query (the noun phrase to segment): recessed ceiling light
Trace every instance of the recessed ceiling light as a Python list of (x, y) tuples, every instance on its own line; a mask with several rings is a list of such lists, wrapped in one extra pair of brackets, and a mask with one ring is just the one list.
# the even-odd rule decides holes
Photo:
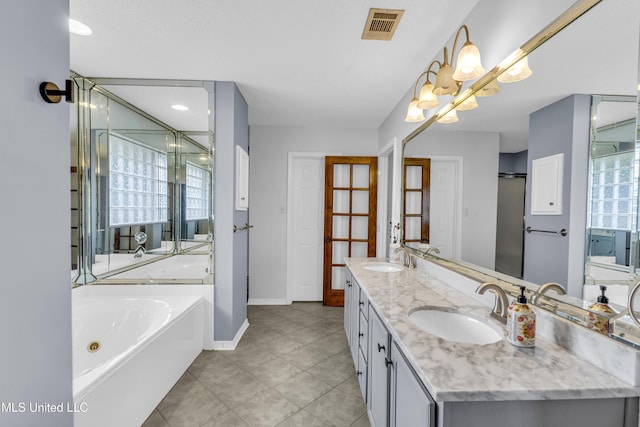
[(188, 107), (180, 104), (175, 104), (171, 106), (174, 109), (180, 111), (188, 111), (189, 109)]
[(93, 33), (92, 29), (85, 24), (76, 20), (70, 18), (69, 21), (69, 29), (70, 33), (78, 35), (82, 35), (85, 36), (90, 35)]

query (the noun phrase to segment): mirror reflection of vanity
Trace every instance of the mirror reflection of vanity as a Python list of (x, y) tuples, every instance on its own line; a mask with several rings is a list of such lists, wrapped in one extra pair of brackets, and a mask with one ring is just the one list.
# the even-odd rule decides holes
[[(212, 182), (213, 158), (212, 93), (207, 90), (207, 82), (170, 82), (149, 80), (89, 79), (74, 74), (78, 90), (77, 114), (72, 117), (72, 147), (72, 184), (75, 194), (72, 198), (72, 259), (79, 261), (72, 266), (72, 279), (78, 284), (107, 280), (114, 278), (143, 281), (150, 278), (162, 281), (147, 265), (179, 254), (200, 254), (202, 259), (191, 258), (201, 276), (212, 276), (213, 195)], [(172, 111), (170, 106), (181, 102), (190, 106), (183, 111)], [(127, 272), (135, 268), (140, 274)], [(179, 120), (174, 117), (176, 113), (182, 115)]]
[[(621, 287), (610, 289), (614, 308), (620, 312), (627, 306), (628, 293), (636, 272), (637, 242), (638, 175), (637, 166), (638, 14), (619, 12), (639, 9), (635, 2), (602, 1), (562, 30), (551, 27), (548, 33), (526, 34), (519, 40), (529, 40), (520, 46), (513, 44), (507, 52), (491, 46), (502, 27), (488, 28), (482, 24), (482, 14), (468, 16), (468, 25), (474, 42), (480, 49), (486, 70), (496, 66), (483, 77), (464, 85), (458, 99), (442, 97), (439, 107), (423, 112), (428, 119), (404, 139), (404, 158), (431, 158), (430, 225), (429, 239), (420, 243), (407, 243), (414, 255), (425, 257), (475, 279), (496, 281), (513, 295), (519, 284), (525, 284), (531, 297), (543, 283), (558, 282), (567, 292), (567, 296), (550, 292), (537, 299), (539, 305), (577, 323), (582, 323), (602, 284)], [(526, 190), (519, 201), (512, 197), (506, 206), (514, 206), (516, 224), (522, 222), (509, 240), (522, 238), (521, 276), (502, 269), (496, 259), (498, 235), (498, 191), (499, 173), (517, 175), (526, 180)], [(541, 213), (532, 207), (533, 180), (548, 177), (548, 172), (535, 174), (534, 160), (542, 160), (560, 154), (563, 170), (556, 186), (561, 196), (553, 213)], [(533, 73), (528, 79), (511, 83), (498, 83), (501, 91), (491, 96), (481, 96), (481, 88), (493, 82), (506, 67), (498, 67), (524, 51)], [(452, 108), (459, 105), (475, 93), (478, 105), (474, 111), (458, 111), (459, 121), (447, 124), (437, 122)], [(405, 212), (414, 214), (416, 203), (404, 199)], [(423, 255), (428, 246), (440, 249), (440, 255)], [(403, 219), (405, 232), (411, 229)], [(506, 56), (520, 47), (523, 51)]]

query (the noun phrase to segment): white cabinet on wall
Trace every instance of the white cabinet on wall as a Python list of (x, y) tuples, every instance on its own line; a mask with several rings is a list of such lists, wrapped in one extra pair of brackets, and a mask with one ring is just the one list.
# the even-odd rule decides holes
[(235, 200), (235, 210), (247, 210), (249, 206), (249, 154), (241, 147), (236, 145), (236, 177)]
[(531, 215), (562, 215), (562, 205), (563, 167), (564, 157), (563, 152), (555, 155), (545, 157), (532, 160), (532, 176)]

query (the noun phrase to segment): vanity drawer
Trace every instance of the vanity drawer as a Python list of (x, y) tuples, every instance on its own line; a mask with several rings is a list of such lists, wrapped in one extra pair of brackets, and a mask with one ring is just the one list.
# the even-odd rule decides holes
[(368, 370), (366, 361), (361, 350), (358, 355), (357, 376), (363, 398), (366, 404), (367, 394), (367, 374)]
[(367, 298), (364, 293), (360, 289), (359, 298), (359, 307), (361, 312), (364, 317), (364, 318), (368, 320), (368, 314), (369, 302)]
[(368, 320), (363, 316), (365, 315), (360, 311), (360, 319), (358, 339), (359, 341), (360, 352), (366, 361), (367, 360), (368, 338)]

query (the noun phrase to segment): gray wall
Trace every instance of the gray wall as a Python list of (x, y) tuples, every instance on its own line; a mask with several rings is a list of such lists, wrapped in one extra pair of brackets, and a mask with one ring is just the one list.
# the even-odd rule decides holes
[(215, 280), (214, 341), (231, 341), (247, 318), (246, 314), (248, 262), (248, 232), (233, 232), (233, 224), (241, 226), (248, 222), (248, 211), (235, 211), (235, 146), (239, 145), (248, 151), (249, 142), (248, 133), (248, 106), (234, 82), (215, 82), (215, 130), (216, 134), (215, 147), (215, 226)]
[(591, 97), (587, 95), (572, 95), (532, 113), (530, 117), (528, 175), (531, 178), (531, 166), (532, 160), (564, 152), (563, 179), (563, 215), (531, 215), (531, 179), (527, 181), (527, 197), (525, 207), (525, 224), (535, 229), (556, 231), (564, 228), (568, 230), (568, 237), (541, 233), (525, 233), (524, 279), (539, 284), (552, 281), (557, 282), (566, 287), (571, 295), (581, 297), (583, 284), (587, 181), (589, 138), (590, 110)]
[(29, 412), (29, 402), (57, 404), (72, 402), (70, 254), (69, 250), (70, 198), (69, 105), (64, 102), (56, 105), (44, 103), (37, 90), (41, 81), (50, 81), (64, 87), (64, 81), (69, 78), (69, 36), (67, 22), (69, 11), (69, 0), (23, 0), (3, 3), (0, 19), (0, 44), (3, 58), (0, 74), (4, 92), (0, 102), (0, 122), (3, 135), (0, 162), (0, 198), (2, 205), (0, 220), (4, 226), (0, 254), (2, 278), (0, 289), (0, 335), (2, 339), (2, 351), (0, 357), (0, 403), (26, 404), (25, 413), (8, 413), (0, 410), (0, 425), (13, 427), (30, 426), (69, 427), (72, 423), (72, 413)]
[(251, 200), (251, 222), (255, 227), (250, 232), (250, 295), (251, 303), (276, 303), (285, 304), (287, 296), (287, 194), (288, 152), (310, 152), (331, 153), (335, 155), (377, 156), (377, 133), (375, 129), (333, 129), (269, 126), (251, 126), (250, 196)]
[(499, 158), (499, 173), (527, 173), (528, 161), (528, 152), (529, 151), (525, 150), (520, 152), (514, 153), (500, 153)]
[(405, 145), (405, 153), (406, 157), (423, 156), (435, 157), (440, 156), (452, 156), (462, 159), (462, 206), (458, 207), (462, 210), (461, 227), (461, 259), (490, 269), (494, 269), (495, 259), (495, 252), (497, 212), (498, 160), (499, 134), (494, 132), (439, 131), (431, 129)]

